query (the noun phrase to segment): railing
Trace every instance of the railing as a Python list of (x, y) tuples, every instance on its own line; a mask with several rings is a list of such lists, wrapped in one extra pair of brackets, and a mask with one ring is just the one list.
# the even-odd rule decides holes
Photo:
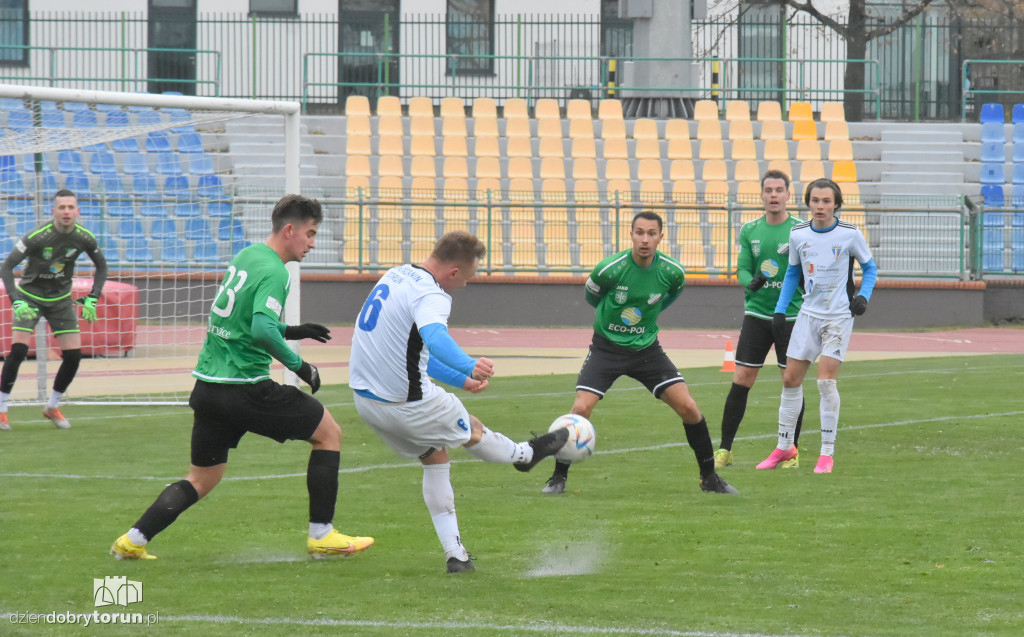
[(1013, 90), (990, 88), (973, 88), (971, 79), (974, 74), (971, 70), (972, 66), (976, 68), (982, 65), (1013, 65), (1017, 67), (1015, 75), (1019, 76), (1021, 71), (1024, 67), (1024, 60), (1002, 60), (980, 59), (963, 60), (961, 67), (961, 80), (963, 88), (961, 102), (961, 122), (965, 122), (968, 112), (968, 102), (978, 101), (973, 99), (976, 96), (994, 95), (998, 96), (1007, 95), (1014, 95), (1021, 96), (1020, 101), (1024, 101), (1024, 89), (1017, 89)]
[[(19, 70), (18, 67), (0, 67), (0, 80), (22, 84), (44, 83), (50, 87), (65, 87), (85, 89), (92, 89), (115, 83), (123, 92), (146, 92), (150, 83), (173, 83), (212, 87), (207, 93), (214, 97), (220, 96), (221, 69), (221, 52), (213, 50), (162, 48), (76, 47), (0, 45), (0, 50), (23, 50), (46, 57), (43, 63)], [(197, 66), (204, 65), (212, 72), (212, 79), (190, 79), (154, 77), (149, 75), (148, 56), (155, 53), (167, 53), (196, 56)], [(46, 67), (45, 75), (32, 75), (32, 68)], [(98, 63), (88, 64), (88, 59), (93, 59)]]

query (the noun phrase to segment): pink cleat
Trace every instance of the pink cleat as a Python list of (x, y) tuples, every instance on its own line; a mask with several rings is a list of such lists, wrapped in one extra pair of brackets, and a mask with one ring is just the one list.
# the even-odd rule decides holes
[(821, 455), (814, 470), (814, 473), (822, 474), (823, 473), (832, 473), (833, 469), (833, 456)]
[(799, 450), (795, 447), (785, 450), (777, 448), (763, 461), (755, 467), (757, 469), (762, 470), (769, 469), (774, 469), (784, 462), (796, 458)]

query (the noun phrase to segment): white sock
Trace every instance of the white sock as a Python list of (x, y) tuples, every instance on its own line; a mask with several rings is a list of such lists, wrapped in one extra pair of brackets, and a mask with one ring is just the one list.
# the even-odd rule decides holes
[(133, 527), (133, 528), (129, 530), (127, 534), (130, 541), (134, 544), (138, 546), (143, 546), (148, 543), (148, 539), (138, 529)]
[(0, 412), (6, 413), (8, 410), (8, 404), (10, 397), (10, 393), (0, 392)]
[(61, 400), (64, 394), (55, 390), (51, 390), (50, 396), (47, 405), (47, 409), (53, 409), (58, 407)]
[(531, 461), (533, 457), (533, 448), (526, 442), (516, 443), (500, 433), (491, 431), (484, 425), (482, 438), (475, 445), (465, 447), (472, 454), (485, 461), (504, 464), (523, 463)]
[(309, 537), (310, 537), (316, 540), (320, 540), (327, 536), (334, 528), (332, 523), (317, 523), (309, 522)]
[(793, 439), (795, 435), (796, 424), (803, 402), (803, 396), (802, 385), (793, 388), (783, 387), (779, 411), (778, 449), (788, 450), (794, 446)]
[(461, 542), (454, 502), (454, 494), (450, 480), (450, 463), (423, 465), (423, 497), (433, 522), (438, 537), (447, 558), (455, 557), (464, 561), (468, 559), (468, 554)]
[(817, 382), (820, 395), (821, 445), (821, 455), (833, 456), (837, 432), (841, 400), (838, 392), (836, 379), (819, 379)]

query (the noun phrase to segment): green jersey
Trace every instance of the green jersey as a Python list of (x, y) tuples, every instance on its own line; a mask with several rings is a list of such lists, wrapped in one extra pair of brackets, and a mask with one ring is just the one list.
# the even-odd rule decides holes
[(255, 343), (252, 331), (253, 316), (257, 313), (264, 313), (279, 322), (290, 287), (290, 275), (279, 255), (263, 242), (244, 248), (232, 259), (211, 309), (207, 333), (193, 376), (209, 382), (234, 384), (258, 382), (270, 378), (270, 365), (272, 358), (266, 348)]
[(659, 330), (657, 319), (661, 311), (680, 294), (685, 284), (685, 273), (682, 264), (656, 250), (653, 262), (647, 267), (638, 266), (632, 257), (633, 250), (629, 249), (605, 258), (595, 266), (586, 283), (587, 300), (596, 306), (594, 325), (595, 332), (612, 343), (631, 349), (642, 349), (655, 342)]
[[(745, 315), (767, 320), (772, 319), (788, 266), (789, 239), (791, 228), (802, 221), (791, 213), (783, 223), (776, 225), (769, 225), (765, 217), (744, 224), (739, 234), (739, 244), (740, 248), (737, 260), (738, 279), (745, 291)], [(793, 298), (787, 309), (787, 317), (794, 321), (801, 305), (803, 293), (801, 289)], [(745, 288), (758, 271), (767, 277), (767, 281), (757, 292)]]
[[(0, 268), (0, 275), (12, 300), (35, 300), (51, 302), (67, 298), (71, 294), (76, 260), (83, 251), (88, 255), (95, 265), (94, 283), (91, 294), (99, 298), (107, 276), (107, 264), (94, 235), (82, 226), (76, 224), (70, 232), (59, 232), (52, 222), (47, 222), (27, 234), (18, 241)], [(26, 258), (28, 259), (15, 293), (14, 268)]]

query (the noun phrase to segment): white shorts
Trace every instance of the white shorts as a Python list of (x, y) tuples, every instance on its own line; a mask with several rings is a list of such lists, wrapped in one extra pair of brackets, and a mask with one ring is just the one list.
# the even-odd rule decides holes
[(854, 321), (853, 316), (827, 319), (817, 318), (801, 312), (798, 316), (793, 328), (787, 352), (788, 358), (813, 362), (820, 355), (843, 361), (851, 338)]
[(470, 415), (459, 399), (450, 393), (439, 389), (431, 398), (420, 401), (400, 403), (383, 402), (354, 394), (354, 403), (357, 411), (363, 420), (398, 454), (407, 458), (419, 458), (434, 449), (456, 448), (465, 444), (471, 438), (472, 428)]

